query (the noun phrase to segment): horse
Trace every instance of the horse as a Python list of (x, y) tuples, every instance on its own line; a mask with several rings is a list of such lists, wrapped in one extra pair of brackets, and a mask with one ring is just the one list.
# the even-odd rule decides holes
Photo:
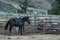
[[(22, 35), (23, 35), (24, 29), (24, 25), (26, 21), (29, 25), (30, 24), (30, 20), (29, 17), (24, 17), (20, 20), (22, 20), (22, 22), (17, 22), (16, 19), (18, 18), (12, 18), (8, 20), (4, 29), (7, 30), (8, 28), (9, 27), (9, 33), (11, 33), (11, 31), (14, 25), (15, 26), (19, 26), (19, 32), (18, 33)], [(9, 25), (9, 26), (8, 26), (8, 25)]]

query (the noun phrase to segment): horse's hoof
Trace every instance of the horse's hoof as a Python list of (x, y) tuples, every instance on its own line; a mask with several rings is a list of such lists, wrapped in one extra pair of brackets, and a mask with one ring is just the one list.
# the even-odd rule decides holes
[(4, 30), (7, 30), (7, 28), (4, 28)]
[(22, 35), (24, 35), (24, 33), (19, 33)]
[(18, 34), (23, 35), (23, 33), (18, 32)]
[(23, 35), (22, 33), (21, 35)]

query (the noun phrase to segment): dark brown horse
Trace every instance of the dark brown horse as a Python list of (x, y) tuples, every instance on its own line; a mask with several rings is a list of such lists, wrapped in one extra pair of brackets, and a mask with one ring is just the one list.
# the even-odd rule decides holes
[[(24, 23), (27, 22), (30, 24), (30, 20), (29, 17), (24, 17), (22, 18), (22, 22), (21, 23), (19, 23), (16, 21), (17, 18), (13, 18), (9, 20), (8, 21), (5, 27), (5, 30), (7, 30), (8, 28), (9, 27), (9, 33), (11, 33), (11, 30), (12, 30), (13, 26), (19, 26), (19, 33), (21, 33), (22, 36), (24, 30)], [(9, 25), (9, 26), (8, 26)]]

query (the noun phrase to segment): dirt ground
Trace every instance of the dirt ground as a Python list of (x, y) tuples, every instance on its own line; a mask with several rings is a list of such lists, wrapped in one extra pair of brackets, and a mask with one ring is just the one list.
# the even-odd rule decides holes
[[(38, 33), (34, 32), (36, 33), (26, 31), (28, 30), (29, 30), (29, 28), (28, 26), (25, 30), (26, 32), (24, 33), (26, 34), (22, 35), (18, 34), (18, 33), (15, 28), (16, 27), (13, 28), (12, 33), (10, 36), (8, 30), (6, 32), (8, 33), (5, 33), (4, 27), (2, 25), (0, 28), (0, 40), (60, 40), (60, 34), (43, 34), (41, 33), (42, 34)], [(27, 28), (28, 28), (28, 29), (27, 30)]]
[(48, 34), (36, 34), (32, 35), (24, 35), (20, 36), (22, 35), (16, 36), (6, 36), (0, 35), (0, 40), (60, 40), (60, 35), (56, 35)]

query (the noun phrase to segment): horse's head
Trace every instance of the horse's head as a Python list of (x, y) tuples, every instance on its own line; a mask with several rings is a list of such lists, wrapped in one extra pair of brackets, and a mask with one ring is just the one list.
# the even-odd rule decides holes
[(25, 21), (28, 22), (30, 25), (30, 20), (28, 16), (27, 17), (23, 17), (24, 23)]

